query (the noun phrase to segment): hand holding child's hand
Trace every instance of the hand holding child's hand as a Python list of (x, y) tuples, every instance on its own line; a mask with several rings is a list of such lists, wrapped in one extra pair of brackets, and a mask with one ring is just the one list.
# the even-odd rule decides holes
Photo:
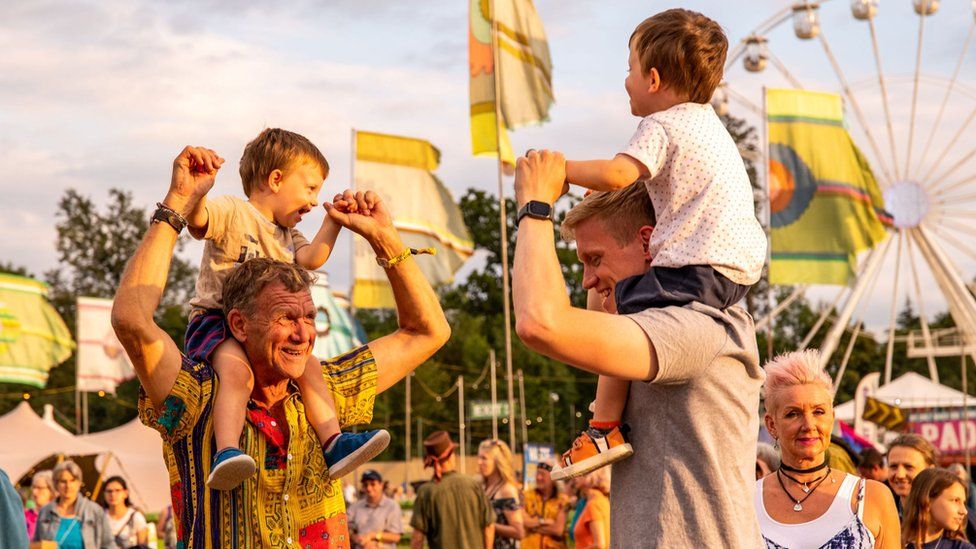
[(565, 158), (561, 153), (547, 150), (538, 151), (528, 150), (525, 156), (517, 160), (515, 183), (516, 200), (520, 208), (531, 199), (552, 204), (563, 194), (568, 191), (565, 168)]
[(379, 230), (392, 227), (392, 219), (380, 197), (373, 191), (355, 192), (348, 190), (343, 193), (335, 195), (332, 204), (325, 204), (329, 217), (341, 225), (367, 238)]
[(171, 198), (194, 203), (207, 194), (214, 184), (217, 173), (224, 161), (215, 151), (206, 148), (186, 146), (174, 160), (169, 193)]

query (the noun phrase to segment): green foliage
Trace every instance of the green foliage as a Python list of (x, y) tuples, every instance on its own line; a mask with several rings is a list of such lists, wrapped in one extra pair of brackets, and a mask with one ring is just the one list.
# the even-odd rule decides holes
[[(107, 204), (101, 210), (91, 198), (69, 188), (59, 201), (56, 216), (57, 242), (60, 266), (44, 274), (50, 288), (50, 299), (72, 333), (76, 333), (76, 300), (78, 296), (113, 298), (124, 269), (147, 229), (150, 212), (134, 204), (131, 192), (110, 188)], [(173, 256), (163, 301), (156, 315), (158, 324), (177, 341), (181, 343), (186, 324), (185, 305), (193, 293), (197, 269), (181, 257)], [(138, 394), (138, 381), (132, 380), (119, 385), (116, 397), (89, 395), (89, 424), (91, 432), (114, 427), (133, 418)], [(75, 385), (75, 354), (65, 362), (52, 370), (45, 392)], [(30, 401), (38, 412), (44, 403), (52, 403), (61, 414), (72, 415), (75, 409), (74, 392), (67, 391), (54, 394), (37, 396)], [(16, 396), (0, 397), (0, 412), (6, 412), (18, 403), (20, 398)], [(21, 274), (25, 270), (5, 264), (0, 266), (0, 270), (12, 270)], [(62, 416), (61, 421), (74, 430), (73, 419)], [(177, 243), (177, 250), (181, 250), (186, 242), (182, 240)], [(21, 386), (8, 384), (14, 392)]]
[[(445, 429), (457, 436), (458, 399), (455, 391), (439, 400), (434, 396), (449, 392), (459, 376), (464, 376), (465, 400), (490, 400), (490, 384), (487, 377), (489, 349), (496, 350), (497, 400), (504, 401), (507, 397), (504, 329), (499, 202), (496, 196), (470, 188), (459, 202), (469, 231), (484, 265), (454, 287), (440, 289), (441, 301), (452, 327), (452, 338), (432, 359), (416, 370), (412, 383), (413, 423), (413, 454), (418, 454), (418, 417), (420, 421), (420, 438), (434, 430)], [(550, 443), (550, 393), (559, 394), (559, 402), (552, 405), (556, 447), (561, 448), (569, 444), (584, 420), (575, 418), (571, 409), (585, 411), (594, 396), (596, 378), (528, 350), (515, 335), (512, 321), (512, 354), (513, 372), (523, 369), (526, 407), (525, 416), (533, 424), (527, 428), (529, 441), (539, 443)], [(388, 427), (396, 433), (403, 433), (405, 406), (405, 384), (401, 383), (377, 398), (373, 426)], [(585, 292), (581, 287), (582, 271), (572, 245), (558, 240), (558, 256), (574, 305), (585, 306)], [(395, 316), (389, 311), (356, 311), (370, 339), (395, 330)], [(491, 420), (467, 421), (469, 452), (475, 450), (478, 442), (491, 437)], [(395, 436), (384, 458), (402, 459), (404, 452), (403, 436)], [(514, 201), (506, 200), (508, 227), (514, 227), (516, 210)], [(559, 221), (575, 198), (569, 197), (559, 204)], [(509, 259), (514, 256), (516, 233), (509, 229)], [(508, 425), (499, 422), (499, 437), (508, 441)], [(516, 425), (517, 439), (521, 445), (521, 425)], [(513, 390), (517, 402), (518, 388), (516, 380)]]

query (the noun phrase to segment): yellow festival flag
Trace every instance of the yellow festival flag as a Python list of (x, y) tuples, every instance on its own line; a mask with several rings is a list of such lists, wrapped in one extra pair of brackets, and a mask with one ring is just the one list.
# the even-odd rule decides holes
[[(414, 259), (430, 283), (435, 286), (453, 282), (454, 274), (473, 252), (473, 246), (460, 210), (449, 191), (433, 173), (439, 163), (440, 152), (426, 140), (367, 132), (355, 132), (356, 148), (354, 174), (356, 190), (372, 190), (379, 194), (389, 210), (406, 246), (413, 248), (434, 248), (436, 254), (419, 256)], [(352, 294), (353, 306), (359, 308), (391, 308), (395, 306), (391, 290), (384, 269), (376, 263), (375, 254), (365, 240), (357, 236), (354, 240), (354, 284)]]
[(76, 345), (62, 319), (47, 299), (48, 285), (30, 278), (0, 273), (0, 382), (25, 384), (43, 388), (46, 383), (50, 369), (67, 359)]
[[(552, 90), (552, 67), (547, 40), (541, 21), (531, 0), (470, 0), (469, 49), (472, 153), (476, 156), (497, 156), (500, 146), (502, 161), (514, 166), (514, 156), (506, 131), (527, 125), (545, 122), (548, 118), (548, 111), (554, 100)], [(498, 55), (493, 55), (491, 13), (493, 9), (497, 24)], [(495, 96), (495, 77), (499, 77), (501, 124), (496, 121)], [(500, 127), (501, 135), (495, 135)]]
[(856, 146), (844, 126), (842, 101), (839, 95), (812, 91), (770, 89), (765, 92), (769, 149), (769, 177), (771, 220), (771, 251), (770, 282), (777, 284), (847, 284), (855, 277), (856, 253), (872, 247), (884, 238), (892, 219), (884, 210), (883, 199), (867, 160)]

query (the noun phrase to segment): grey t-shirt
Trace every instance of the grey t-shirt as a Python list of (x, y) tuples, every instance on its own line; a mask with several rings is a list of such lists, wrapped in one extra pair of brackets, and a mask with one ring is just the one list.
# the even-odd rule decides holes
[[(358, 535), (364, 535), (368, 533), (383, 532), (401, 534), (403, 530), (401, 509), (399, 505), (389, 497), (383, 496), (377, 505), (372, 506), (366, 497), (362, 497), (347, 508), (347, 520), (350, 531)], [(376, 546), (382, 549), (395, 549), (397, 543), (381, 543)], [(363, 545), (352, 543), (353, 548), (359, 548)]]
[(611, 496), (611, 548), (662, 547), (756, 548), (762, 544), (753, 504), (755, 485), (755, 460), (759, 421), (758, 411), (760, 391), (765, 375), (760, 367), (752, 317), (739, 306), (721, 311), (696, 302), (685, 306), (650, 309), (628, 316), (637, 323), (653, 343), (659, 364), (658, 376), (650, 383), (632, 382), (623, 419), (630, 425), (634, 456), (613, 466)]

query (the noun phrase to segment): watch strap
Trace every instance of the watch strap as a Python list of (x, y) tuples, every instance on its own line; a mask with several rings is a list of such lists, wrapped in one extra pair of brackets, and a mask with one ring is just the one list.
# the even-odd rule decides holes
[[(553, 209), (552, 205), (539, 201), (529, 201), (517, 212), (516, 226), (518, 226), (524, 217), (528, 216), (536, 219), (553, 221)], [(548, 208), (548, 215), (540, 215), (535, 213), (530, 209), (534, 206), (539, 206)]]

